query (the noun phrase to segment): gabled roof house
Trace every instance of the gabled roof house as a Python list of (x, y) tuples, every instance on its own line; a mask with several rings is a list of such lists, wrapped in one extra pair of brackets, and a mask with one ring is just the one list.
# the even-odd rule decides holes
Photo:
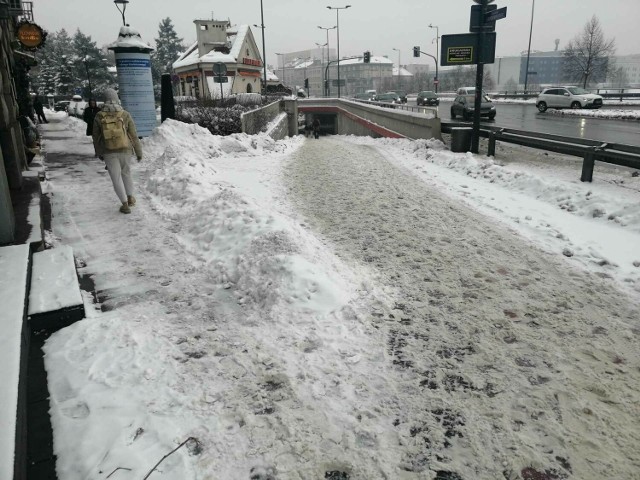
[[(197, 41), (184, 52), (173, 65), (174, 72), (180, 79), (180, 95), (213, 98), (239, 93), (262, 93), (263, 61), (249, 25), (231, 26), (230, 21), (206, 20), (194, 20), (197, 31)], [(227, 72), (221, 76), (214, 73), (214, 64), (223, 63)]]

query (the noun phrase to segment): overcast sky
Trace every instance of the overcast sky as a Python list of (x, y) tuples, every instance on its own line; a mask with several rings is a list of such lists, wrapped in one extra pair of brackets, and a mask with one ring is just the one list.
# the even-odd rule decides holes
[[(468, 33), (471, 0), (352, 0), (335, 3), (331, 0), (263, 0), (268, 64), (277, 64), (274, 52), (287, 52), (314, 48), (316, 43), (326, 43), (326, 33), (316, 26), (331, 27), (336, 24), (336, 12), (326, 9), (327, 4), (338, 7), (350, 4), (351, 8), (340, 11), (340, 56), (359, 55), (367, 49), (375, 55), (386, 55), (396, 63), (399, 55), (393, 48), (401, 49), (401, 64), (433, 62), (427, 57), (412, 59), (412, 46), (419, 45), (424, 52), (435, 54), (435, 29), (427, 28), (430, 23), (439, 26), (439, 34)], [(618, 55), (640, 53), (638, 26), (640, 18), (640, 0), (535, 0), (532, 50), (554, 50), (554, 39), (560, 39), (560, 49), (580, 31), (594, 13), (601, 22), (606, 38), (615, 37)], [(160, 20), (170, 16), (178, 34), (188, 43), (195, 41), (194, 18), (230, 19), (233, 24), (260, 24), (260, 0), (232, 0), (228, 2), (207, 0), (130, 0), (126, 13), (127, 23), (139, 30), (143, 38), (153, 46)], [(121, 17), (112, 0), (34, 0), (34, 20), (50, 32), (65, 28), (72, 34), (78, 27), (101, 45), (115, 41), (121, 22)], [(507, 18), (497, 22), (497, 56), (516, 55), (527, 49), (533, 0), (496, 0), (497, 7), (508, 6)], [(258, 46), (262, 45), (260, 29), (252, 27)], [(334, 29), (329, 38), (332, 49), (337, 45)]]

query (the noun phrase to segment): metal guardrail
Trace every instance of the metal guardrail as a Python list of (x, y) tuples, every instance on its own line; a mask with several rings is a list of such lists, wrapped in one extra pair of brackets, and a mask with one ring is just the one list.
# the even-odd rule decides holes
[(379, 106), (385, 108), (415, 112), (420, 113), (433, 113), (437, 119), (438, 117), (438, 111), (437, 107), (421, 106), (412, 106), (404, 104), (388, 103), (368, 100), (349, 98), (344, 98), (347, 100), (372, 105)]
[[(482, 126), (480, 132), (481, 136), (489, 139), (488, 156), (495, 156), (496, 141), (500, 141), (554, 152), (583, 158), (581, 181), (586, 182), (592, 182), (595, 161), (633, 168), (640, 169), (640, 147), (625, 144), (609, 143), (587, 139), (496, 127)], [(468, 123), (458, 123), (450, 122), (441, 124), (441, 133), (452, 133), (453, 129), (462, 127), (471, 128)]]

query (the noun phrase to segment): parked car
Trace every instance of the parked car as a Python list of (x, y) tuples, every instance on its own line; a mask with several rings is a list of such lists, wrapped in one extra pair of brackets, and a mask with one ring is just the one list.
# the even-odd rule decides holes
[(550, 108), (560, 109), (565, 108), (579, 109), (584, 108), (601, 108), (603, 104), (603, 99), (600, 95), (592, 94), (581, 88), (573, 86), (564, 86), (560, 87), (553, 87), (544, 89), (538, 96), (536, 101), (536, 105), (539, 111), (543, 112)]
[(392, 104), (401, 104), (402, 102), (401, 98), (399, 97), (397, 93), (393, 92), (389, 92), (385, 93), (379, 94), (376, 97), (376, 101), (381, 103)]
[(435, 105), (435, 106), (439, 105), (439, 99), (436, 94), (432, 91), (419, 91), (416, 101), (418, 106), (425, 105)]
[[(457, 94), (458, 95), (475, 95), (475, 87), (462, 87), (458, 89)], [(482, 94), (489, 99), (491, 99), (490, 98), (486, 91), (482, 90)]]
[(54, 111), (65, 111), (66, 113), (69, 103), (70, 105), (70, 101), (66, 100), (61, 100), (63, 101), (59, 101), (54, 104)]
[(395, 91), (390, 91), (386, 93), (393, 93), (397, 94), (400, 98), (402, 103), (406, 103), (407, 101), (407, 93), (401, 90), (393, 90)]
[(84, 111), (86, 103), (80, 95), (74, 95), (71, 100), (68, 106), (67, 111), (71, 116), (81, 117)]
[(353, 98), (355, 99), (362, 100), (373, 100), (375, 99), (375, 95), (374, 94), (363, 92), (365, 93), (356, 93)]
[[(475, 95), (459, 95), (455, 98), (451, 108), (451, 118), (455, 119), (458, 114), (465, 120), (469, 120), (473, 117), (475, 109)], [(487, 117), (492, 120), (496, 117), (496, 108), (487, 96), (483, 96), (481, 106), (481, 110), (480, 115)]]

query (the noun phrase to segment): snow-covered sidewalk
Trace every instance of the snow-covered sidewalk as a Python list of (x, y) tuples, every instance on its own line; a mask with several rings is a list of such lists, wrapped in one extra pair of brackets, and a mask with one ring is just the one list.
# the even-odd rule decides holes
[(640, 189), (629, 171), (607, 170), (606, 182), (587, 186), (575, 181), (569, 167), (556, 169), (517, 150), (500, 150), (506, 161), (448, 152), (437, 142), (347, 137), (274, 141), (265, 136), (214, 137), (202, 128), (167, 121), (144, 143), (145, 159), (135, 167), (138, 203), (131, 215), (121, 215), (110, 182), (78, 120), (57, 115), (43, 128), (54, 225), (48, 242), (73, 246), (81, 275), (91, 275), (102, 302), (99, 309), (85, 296), (88, 318), (53, 335), (45, 345), (58, 479), (142, 479), (160, 459), (187, 439), (194, 438), (162, 462), (149, 479), (433, 479), (464, 480), (506, 478), (632, 479), (638, 469), (640, 360), (636, 346), (640, 331), (637, 304), (640, 266), (630, 245), (610, 246), (618, 236), (637, 243), (640, 222), (636, 208)]

